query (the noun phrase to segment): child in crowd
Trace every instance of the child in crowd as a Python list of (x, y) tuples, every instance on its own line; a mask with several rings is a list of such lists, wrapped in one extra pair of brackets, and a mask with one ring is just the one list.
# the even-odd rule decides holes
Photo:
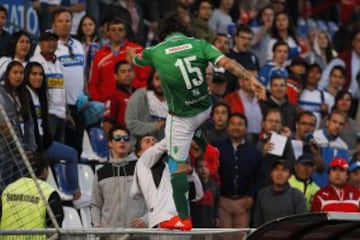
[(211, 178), (209, 169), (206, 162), (203, 158), (199, 158), (196, 162), (196, 171), (200, 179), (203, 188), (204, 194), (203, 198), (195, 202), (191, 202), (191, 213), (193, 225), (194, 227), (203, 228), (207, 228), (216, 227), (219, 225), (218, 212), (219, 194), (219, 190), (216, 185), (214, 179)]

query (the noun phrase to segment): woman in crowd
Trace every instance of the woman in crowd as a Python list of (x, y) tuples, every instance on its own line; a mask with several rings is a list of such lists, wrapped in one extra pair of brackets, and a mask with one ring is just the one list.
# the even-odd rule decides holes
[(86, 15), (81, 18), (76, 37), (82, 44), (85, 52), (86, 60), (85, 74), (87, 79), (89, 78), (89, 74), (92, 61), (95, 55), (95, 54), (100, 47), (100, 37), (97, 24), (95, 18), (90, 15)]
[(252, 49), (253, 53), (257, 56), (259, 60), (260, 66), (263, 66), (267, 61), (267, 49), (271, 36), (270, 32), (273, 26), (274, 18), (274, 9), (270, 6), (266, 6), (261, 9), (260, 10), (258, 14), (258, 22), (260, 23), (260, 27), (254, 28), (251, 29), (254, 31), (254, 39), (252, 43)]
[[(24, 73), (24, 67), (19, 61), (11, 61), (7, 66), (4, 76), (4, 85), (0, 87), (0, 104), (2, 108), (4, 108), (5, 114), (4, 112), (0, 114), (0, 132), (1, 138), (7, 141), (11, 141), (13, 137), (10, 136), (11, 132), (8, 125), (6, 123), (4, 116), (6, 114), (15, 132), (17, 137), (20, 141), (26, 154), (30, 157), (37, 149), (37, 147), (34, 132), (34, 123), (31, 117), (28, 95), (23, 81)], [(0, 147), (0, 176), (3, 180), (0, 184), (0, 192), (6, 187), (6, 185), (16, 180), (26, 173), (25, 165), (15, 144), (5, 144), (5, 142), (1, 142)], [(15, 161), (10, 161), (8, 160), (14, 158)]]
[(310, 64), (317, 63), (323, 70), (329, 62), (335, 57), (337, 56), (337, 52), (333, 49), (330, 37), (326, 31), (321, 31), (317, 33), (313, 44), (312, 51), (306, 56), (305, 60)]
[(11, 35), (9, 43), (8, 43), (6, 51), (5, 56), (0, 58), (0, 82), (3, 82), (5, 80), (4, 75), (5, 72), (9, 63), (13, 60), (15, 60), (21, 63), (25, 67), (30, 57), (31, 43), (31, 38), (29, 34), (27, 32), (23, 31), (17, 31), (19, 32), (15, 32)]
[(51, 162), (56, 163), (60, 163), (61, 161), (65, 161), (66, 169), (66, 177), (71, 188), (70, 191), (73, 196), (73, 205), (78, 208), (85, 206), (87, 197), (90, 201), (90, 197), (86, 196), (82, 196), (79, 187), (78, 179), (77, 158), (78, 155), (75, 149), (59, 142), (53, 141), (50, 133), (48, 120), (49, 112), (47, 96), (47, 87), (43, 68), (41, 64), (36, 62), (31, 62), (25, 67), (24, 76), (24, 80), (27, 89), (31, 97), (30, 100), (30, 106), (33, 119), (38, 124), (35, 124), (35, 133), (38, 147), (38, 151), (45, 150)]
[(289, 55), (288, 53), (289, 59), (291, 59), (299, 55), (300, 53), (300, 47), (298, 41), (296, 37), (295, 30), (291, 21), (287, 13), (285, 12), (280, 12), (275, 15), (274, 19), (274, 23), (271, 30), (271, 35), (272, 37), (269, 42), (267, 50), (267, 60), (271, 61), (273, 58), (273, 51), (272, 53), (273, 46), (278, 40), (282, 40), (286, 42), (288, 44), (289, 48)]
[(329, 93), (330, 98), (329, 98), (328, 102), (325, 102), (328, 104), (329, 108), (332, 108), (334, 106), (335, 102), (335, 98), (338, 92), (342, 89), (345, 82), (345, 69), (344, 67), (339, 65), (336, 65), (331, 68), (328, 82), (327, 86), (325, 89), (326, 92)]

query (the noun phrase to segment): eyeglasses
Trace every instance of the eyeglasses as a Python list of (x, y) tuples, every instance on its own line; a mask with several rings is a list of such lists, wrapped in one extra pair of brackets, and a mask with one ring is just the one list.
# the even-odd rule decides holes
[(114, 141), (119, 142), (122, 140), (126, 141), (124, 142), (129, 142), (130, 140), (130, 136), (128, 135), (114, 135), (112, 138)]

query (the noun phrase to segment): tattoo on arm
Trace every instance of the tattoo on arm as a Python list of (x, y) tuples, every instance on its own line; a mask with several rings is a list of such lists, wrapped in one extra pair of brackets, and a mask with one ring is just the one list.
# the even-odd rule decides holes
[(235, 76), (239, 78), (246, 79), (250, 79), (251, 75), (243, 66), (233, 60), (231, 60), (228, 62), (227, 69), (228, 71)]

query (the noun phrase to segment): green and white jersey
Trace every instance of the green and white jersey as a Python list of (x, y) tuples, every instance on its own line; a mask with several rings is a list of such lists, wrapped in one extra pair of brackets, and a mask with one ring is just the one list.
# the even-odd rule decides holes
[(210, 61), (214, 64), (224, 55), (210, 44), (205, 41), (186, 36), (180, 33), (174, 33), (166, 38), (164, 41), (152, 47), (146, 48), (141, 55), (137, 55), (134, 60), (134, 63), (141, 66), (150, 65), (155, 68), (159, 75), (164, 93), (167, 100), (169, 111), (172, 114), (183, 117), (192, 117), (204, 111), (210, 107), (211, 102), (206, 81), (206, 69)]

